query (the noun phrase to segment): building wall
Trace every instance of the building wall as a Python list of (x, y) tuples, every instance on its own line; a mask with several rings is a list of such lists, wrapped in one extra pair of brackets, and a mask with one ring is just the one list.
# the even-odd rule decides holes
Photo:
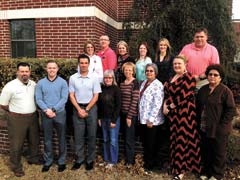
[(240, 46), (240, 21), (235, 21), (234, 23), (233, 21), (233, 26), (235, 31), (236, 37), (236, 39)]
[(1, 26), (0, 35), (0, 57), (9, 57), (11, 51), (10, 50), (10, 38), (9, 29), (9, 25), (8, 21), (4, 20), (0, 20), (0, 28)]
[[(78, 54), (82, 52), (84, 42), (91, 39), (99, 49), (99, 37), (104, 34), (109, 35), (111, 42), (110, 46), (115, 50), (119, 38), (122, 38), (122, 28), (121, 23), (131, 8), (131, 3), (133, 0), (70, 0), (38, 0), (5, 0), (0, 2), (0, 25), (1, 29), (0, 34), (0, 57), (11, 57), (10, 31), (9, 26), (9, 20), (14, 19), (35, 19), (36, 40), (37, 58), (53, 58), (76, 58)], [(7, 126), (5, 118), (0, 118), (0, 153), (9, 153), (9, 144), (7, 132)], [(72, 130), (68, 131), (67, 139), (68, 153), (73, 155), (73, 141)], [(40, 152), (43, 152), (43, 135), (41, 129), (40, 138)], [(120, 148), (123, 153), (124, 147), (123, 138), (120, 135)], [(53, 137), (54, 148), (57, 152), (57, 138), (55, 133), (54, 139)], [(141, 143), (137, 140), (136, 145), (138, 152), (142, 151)], [(101, 137), (97, 138), (98, 152), (100, 152)]]
[[(11, 57), (11, 53), (9, 24), (9, 20), (14, 19), (35, 19), (36, 43), (36, 54), (38, 58), (46, 57), (61, 58), (74, 58), (82, 51), (84, 42), (91, 40), (95, 43), (98, 49), (98, 43), (99, 36), (106, 34), (110, 36), (111, 43), (110, 45), (114, 50), (119, 37), (119, 30), (121, 33), (121, 22), (118, 22), (118, 0), (62, 0), (42, 0), (38, 1), (32, 0), (5, 0), (0, 2), (0, 25), (4, 30), (0, 32), (1, 33), (0, 42), (3, 46), (0, 47), (0, 57)], [(129, 8), (129, 3), (125, 4), (125, 0), (121, 4), (121, 8), (128, 6), (125, 9)], [(124, 17), (123, 12), (121, 12), (121, 17)]]

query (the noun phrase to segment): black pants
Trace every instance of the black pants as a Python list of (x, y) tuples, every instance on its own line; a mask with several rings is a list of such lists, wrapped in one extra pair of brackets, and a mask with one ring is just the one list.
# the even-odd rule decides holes
[(144, 167), (149, 170), (152, 170), (160, 160), (159, 159), (158, 155), (159, 149), (159, 143), (158, 141), (160, 137), (158, 137), (160, 126), (153, 126), (152, 128), (148, 128), (147, 125), (143, 124), (141, 124), (142, 139), (143, 143), (144, 157)]
[(218, 134), (216, 138), (210, 138), (206, 137), (205, 133), (201, 133), (202, 142), (201, 146), (201, 150), (203, 169), (203, 174), (205, 174), (209, 177), (213, 176), (218, 179), (224, 178), (223, 177), (224, 173), (224, 169), (226, 160), (227, 144), (228, 140), (228, 135), (220, 135)]
[(125, 113), (121, 113), (121, 126), (120, 124), (121, 134), (122, 132), (124, 137), (125, 143), (125, 154), (126, 158), (125, 160), (126, 164), (134, 164), (135, 162), (135, 128), (137, 120), (137, 117), (133, 117), (132, 120), (131, 126), (129, 127), (127, 126), (126, 121), (127, 114)]

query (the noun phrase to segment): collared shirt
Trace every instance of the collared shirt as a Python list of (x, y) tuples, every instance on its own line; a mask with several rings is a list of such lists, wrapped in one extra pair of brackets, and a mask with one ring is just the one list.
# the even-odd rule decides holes
[(27, 85), (23, 84), (19, 79), (14, 79), (6, 84), (2, 90), (2, 92), (0, 98), (0, 104), (4, 106), (8, 105), (9, 107), (9, 111), (12, 112), (24, 114), (32, 113), (36, 111), (36, 106), (34, 98), (35, 88), (36, 84), (34, 81), (30, 80), (29, 80)]
[(71, 93), (75, 93), (75, 97), (78, 103), (85, 104), (89, 103), (93, 97), (94, 94), (102, 92), (101, 91), (101, 89), (99, 81), (89, 73), (88, 74), (86, 77), (80, 76), (82, 75), (78, 72), (70, 76), (69, 83), (69, 92)]
[[(140, 98), (139, 107), (139, 114), (140, 122), (141, 124), (145, 124), (148, 122), (154, 123), (152, 124), (154, 125), (159, 125), (164, 123), (164, 118), (162, 110), (163, 101), (164, 97), (164, 89), (162, 84), (159, 80), (155, 79), (145, 90)], [(141, 92), (147, 82), (147, 80), (146, 80), (141, 84), (140, 91)]]
[(65, 109), (65, 105), (68, 99), (68, 89), (67, 82), (62, 78), (58, 76), (52, 81), (51, 81), (46, 77), (42, 79), (37, 83), (35, 97), (36, 97), (36, 101), (39, 107), (43, 110), (54, 108), (58, 113), (58, 111), (62, 111)]
[(104, 51), (99, 51), (97, 55), (100, 56), (101, 60), (102, 60), (103, 72), (106, 70), (115, 70), (117, 66), (117, 58), (115, 52), (110, 48), (108, 48)]
[(185, 45), (179, 54), (183, 54), (186, 57), (188, 61), (187, 66), (187, 71), (191, 73), (194, 77), (194, 75), (198, 75), (198, 76), (205, 73), (207, 67), (212, 64), (218, 64), (220, 63), (219, 59), (219, 55), (217, 49), (213, 46), (207, 43), (203, 48), (197, 48), (194, 43), (193, 43)]

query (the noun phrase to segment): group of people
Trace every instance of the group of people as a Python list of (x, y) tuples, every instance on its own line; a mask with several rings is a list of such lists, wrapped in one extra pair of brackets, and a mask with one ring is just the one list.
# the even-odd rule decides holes
[[(100, 37), (100, 45), (101, 49), (96, 55), (94, 43), (89, 41), (84, 44), (84, 54), (78, 55), (78, 63), (77, 72), (71, 76), (68, 83), (57, 75), (58, 69), (57, 61), (49, 60), (46, 65), (47, 76), (35, 84), (30, 78), (31, 69), (29, 63), (19, 63), (17, 67), (17, 78), (6, 84), (2, 91), (0, 98), (1, 107), (8, 112), (8, 128), (10, 144), (10, 160), (12, 169), (16, 176), (23, 176), (24, 172), (21, 163), (21, 152), (25, 137), (28, 137), (30, 147), (29, 164), (38, 164), (38, 122), (36, 118), (36, 108), (40, 108), (44, 135), (44, 164), (41, 172), (47, 172), (53, 163), (52, 136), (55, 127), (59, 141), (58, 172), (66, 170), (66, 114), (65, 105), (69, 97), (73, 107), (73, 121), (76, 158), (71, 170), (77, 170), (85, 163), (86, 170), (93, 169), (95, 160), (96, 136), (97, 127), (101, 126), (103, 137), (103, 157), (104, 163), (99, 164), (109, 169), (118, 163), (119, 149), (118, 140), (120, 131), (124, 136), (125, 146), (125, 162), (127, 169), (135, 164), (135, 144), (136, 130), (138, 126), (143, 148), (144, 167), (146, 171), (152, 170), (157, 167), (170, 168), (174, 180), (183, 179), (185, 172), (191, 172), (199, 174), (201, 179), (219, 180), (223, 178), (228, 136), (231, 130), (231, 121), (235, 113), (235, 104), (231, 90), (222, 83), (224, 72), (220, 64), (218, 52), (215, 47), (207, 43), (208, 33), (205, 28), (200, 28), (195, 31), (192, 43), (184, 46), (178, 56), (173, 56), (168, 38), (159, 39), (154, 61), (149, 56), (149, 48), (147, 42), (142, 42), (138, 48), (138, 57), (135, 59), (130, 56), (128, 44), (124, 41), (120, 41), (117, 45), (117, 54), (109, 47), (110, 43), (109, 37), (105, 35)], [(87, 154), (85, 154), (85, 140), (87, 144)]]

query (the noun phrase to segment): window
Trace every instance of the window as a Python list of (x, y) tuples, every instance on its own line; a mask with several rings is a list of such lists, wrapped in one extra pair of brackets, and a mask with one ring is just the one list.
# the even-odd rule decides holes
[(36, 51), (35, 32), (35, 25), (34, 20), (11, 20), (10, 23), (11, 36), (12, 56), (13, 58), (32, 57), (36, 57)]

